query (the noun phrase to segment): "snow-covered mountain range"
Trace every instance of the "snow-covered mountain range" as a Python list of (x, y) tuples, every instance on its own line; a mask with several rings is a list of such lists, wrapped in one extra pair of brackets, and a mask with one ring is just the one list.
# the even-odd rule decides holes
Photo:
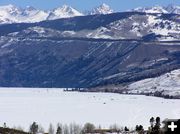
[(160, 74), (166, 73), (175, 69), (179, 69), (180, 63), (179, 54), (180, 56), (180, 33), (179, 14), (150, 14), (135, 12), (122, 12), (103, 15), (92, 15), (60, 19), (50, 20), (37, 23), (27, 23), (0, 25), (0, 63), (1, 67), (0, 76), (0, 86), (16, 86), (49, 87), (53, 85), (55, 87), (87, 87), (110, 84), (127, 83), (154, 77)]
[[(151, 9), (141, 9), (125, 12), (113, 13), (109, 6), (104, 4), (95, 10), (87, 15), (80, 12), (69, 6), (65, 5), (61, 8), (57, 8), (51, 11), (44, 11), (36, 9), (32, 7), (28, 7), (24, 9), (11, 5), (0, 7), (0, 18), (1, 22), (0, 29), (0, 63), (1, 67), (0, 76), (0, 86), (4, 86), (11, 87), (15, 86), (32, 87), (83, 87), (104, 86), (113, 84), (127, 87), (129, 85), (128, 89), (129, 93), (135, 93), (138, 88), (143, 89), (138, 92), (143, 94), (144, 90), (143, 85), (147, 84), (150, 89), (147, 92), (151, 91), (151, 85), (155, 85), (157, 90), (152, 94), (170, 95), (175, 93), (179, 87), (179, 75), (174, 79), (178, 81), (173, 84), (173, 76), (167, 73), (171, 71), (180, 69), (180, 14), (178, 14), (178, 7), (170, 6), (166, 9), (161, 7), (154, 7)], [(172, 92), (166, 91), (163, 85), (161, 80), (165, 80), (164, 84), (169, 81), (175, 88)], [(145, 81), (143, 81), (148, 78), (153, 81), (156, 80), (155, 84)], [(174, 72), (178, 74), (179, 70)], [(161, 87), (164, 88), (162, 93)], [(30, 23), (32, 22), (39, 22), (37, 23)], [(168, 75), (171, 77), (166, 77)]]
[[(52, 10), (46, 11), (37, 9), (33, 7), (29, 6), (25, 8), (20, 8), (13, 5), (10, 5), (0, 6), (0, 24), (9, 23), (23, 23), (21, 22), (27, 23), (31, 23), (38, 22), (46, 20), (52, 20), (62, 18), (67, 18), (71, 17), (88, 15), (103, 14), (109, 14), (115, 12), (108, 5), (104, 4), (100, 5), (100, 6), (93, 9), (91, 10), (93, 11), (88, 11), (85, 13), (83, 13), (75, 9), (70, 6), (66, 5), (64, 5), (61, 7), (56, 8)], [(180, 14), (180, 8), (179, 6), (175, 6), (171, 5), (166, 7), (156, 6), (149, 8), (137, 8), (129, 11), (141, 12), (152, 13), (171, 13)]]
[(159, 6), (149, 7), (140, 7), (130, 10), (133, 11), (141, 12), (150, 13), (163, 13), (170, 14), (171, 13), (176, 14), (180, 14), (180, 6), (169, 5), (166, 7)]
[[(160, 14), (162, 15), (152, 14), (147, 14), (131, 13), (132, 15), (120, 19), (116, 19), (113, 21), (104, 25), (96, 26), (95, 24), (95, 28), (90, 29), (86, 29), (84, 28), (79, 30), (75, 30), (71, 24), (73, 22), (69, 21), (67, 22), (71, 23), (67, 25), (72, 26), (72, 30), (67, 27), (67, 30), (63, 24), (64, 29), (49, 28), (38, 25), (30, 27), (21, 31), (9, 33), (10, 36), (19, 36), (23, 37), (25, 33), (29, 35), (27, 36), (32, 36), (47, 37), (51, 36), (62, 37), (84, 38), (106, 39), (142, 39), (142, 38), (146, 40), (167, 41), (176, 41), (180, 39), (180, 25), (178, 15), (172, 15), (169, 19), (166, 15)], [(109, 19), (109, 15), (105, 16), (107, 20)], [(114, 16), (118, 16), (115, 13)], [(86, 16), (82, 17), (80, 18), (85, 18)], [(93, 15), (92, 18), (94, 18)]]
[(70, 6), (64, 5), (63, 6), (50, 11), (45, 11), (33, 8), (34, 7), (29, 7), (29, 6), (23, 9), (21, 8), (19, 8), (13, 5), (9, 5), (5, 6), (0, 6), (0, 23), (23, 23), (21, 22), (29, 23), (38, 22), (46, 20), (52, 20), (61, 18), (65, 18), (77, 16), (82, 16), (83, 14), (78, 11)]
[(48, 17), (48, 12), (47, 12), (33, 8), (34, 7), (28, 7), (24, 9), (20, 8), (19, 8), (13, 5), (8, 5), (4, 6), (1, 6), (0, 9), (0, 22), (1, 24), (6, 23), (17, 23), (28, 22), (26, 23), (34, 22), (38, 22), (44, 20)]
[[(52, 20), (62, 18), (66, 18), (78, 16), (82, 16), (86, 14), (84, 14), (68, 5), (64, 5), (61, 7), (56, 8), (52, 10), (47, 11), (36, 9), (33, 7), (29, 6), (25, 8), (20, 8), (13, 5), (6, 5), (4, 6), (0, 6), (0, 22), (1, 24), (8, 23), (20, 23), (24, 22), (27, 23), (31, 23), (38, 22), (46, 20)], [(113, 12), (113, 11), (108, 5), (104, 4), (103, 4), (98, 7), (94, 8), (93, 10), (88, 12), (86, 15), (103, 14), (108, 14)]]

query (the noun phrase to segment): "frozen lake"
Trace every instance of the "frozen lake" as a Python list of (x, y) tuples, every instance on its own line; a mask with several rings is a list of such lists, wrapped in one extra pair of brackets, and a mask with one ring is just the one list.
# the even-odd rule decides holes
[(180, 100), (170, 100), (161, 98), (135, 95), (124, 95), (109, 93), (90, 93), (68, 92), (63, 92), (62, 89), (28, 89), (6, 88), (0, 88), (0, 125), (1, 127), (5, 121), (8, 126), (12, 127), (15, 126), (21, 126), (25, 129), (28, 129), (30, 124), (35, 121), (39, 124), (41, 124), (44, 128), (48, 128), (51, 122), (55, 127), (58, 122), (68, 124), (74, 122), (81, 124), (88, 122), (94, 123), (96, 126), (100, 125), (103, 127), (107, 127), (112, 124), (116, 123), (121, 126), (125, 126), (134, 127), (138, 124), (141, 124), (145, 126), (149, 126), (149, 120), (152, 116), (156, 117), (159, 116), (163, 119), (168, 118), (180, 118)]

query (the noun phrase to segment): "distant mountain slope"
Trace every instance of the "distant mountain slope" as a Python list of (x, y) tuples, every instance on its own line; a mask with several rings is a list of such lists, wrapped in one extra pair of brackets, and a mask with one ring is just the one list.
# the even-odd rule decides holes
[[(175, 41), (179, 40), (180, 36), (179, 32), (180, 30), (179, 15), (175, 14), (153, 14), (134, 12), (126, 12), (122, 13), (115, 13), (104, 15), (96, 15), (82, 16), (64, 19), (60, 19), (51, 21), (45, 21), (37, 23), (29, 24), (19, 24), (5, 25), (0, 25), (1, 35), (11, 34), (11, 36), (16, 35), (20, 36), (24, 36), (24, 34), (31, 33), (29, 36), (49, 37), (50, 36), (63, 37), (86, 38), (92, 38), (101, 39), (99, 38), (108, 39), (137, 39), (141, 40), (142, 39), (148, 41), (148, 40), (165, 41)], [(46, 31), (43, 35), (42, 31)]]
[(113, 13), (104, 15), (97, 15), (79, 16), (70, 18), (66, 18), (54, 20), (48, 20), (36, 23), (28, 23), (8, 24), (0, 25), (0, 86), (6, 86), (11, 87), (15, 86), (22, 87), (86, 87), (103, 86), (111, 84), (127, 84), (147, 78), (155, 77), (173, 70), (180, 68), (180, 56), (179, 14), (157, 14), (133, 12), (124, 12), (122, 13)]

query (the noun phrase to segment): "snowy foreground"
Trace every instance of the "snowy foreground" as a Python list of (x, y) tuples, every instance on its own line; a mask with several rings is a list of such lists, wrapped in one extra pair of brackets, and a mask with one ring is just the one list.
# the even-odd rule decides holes
[(144, 125), (145, 127), (149, 126), (149, 121), (150, 117), (154, 116), (155, 117), (159, 116), (163, 119), (168, 118), (176, 118), (180, 117), (180, 100), (172, 100), (160, 98), (144, 96), (134, 95), (124, 95), (109, 93), (91, 93), (69, 92), (65, 92), (61, 89), (26, 89), (4, 88), (0, 88), (0, 125), (1, 127), (5, 121), (8, 127), (19, 126), (25, 128), (23, 129), (28, 129), (30, 124), (35, 121), (39, 124), (41, 124), (44, 128), (48, 128), (51, 122), (55, 127), (58, 122), (70, 124), (70, 123), (75, 122), (81, 124), (88, 122), (94, 123), (96, 126), (100, 125), (103, 127), (108, 127), (116, 122), (120, 126), (124, 126), (135, 127), (135, 125), (140, 124)]

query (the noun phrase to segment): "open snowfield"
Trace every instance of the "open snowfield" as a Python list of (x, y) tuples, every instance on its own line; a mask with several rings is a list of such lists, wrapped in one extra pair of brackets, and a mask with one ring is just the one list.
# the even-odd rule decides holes
[(100, 125), (103, 127), (107, 127), (112, 124), (116, 123), (121, 126), (125, 126), (134, 127), (138, 124), (141, 124), (145, 126), (149, 126), (149, 121), (150, 117), (154, 116), (155, 117), (159, 116), (163, 119), (168, 118), (180, 118), (180, 100), (170, 100), (161, 98), (136, 95), (124, 95), (109, 93), (91, 93), (69, 92), (65, 92), (61, 89), (28, 89), (6, 88), (0, 88), (0, 125), (1, 127), (5, 121), (8, 127), (19, 126), (25, 128), (23, 129), (28, 129), (30, 124), (34, 121), (43, 126), (46, 130), (51, 122), (55, 127), (58, 122), (68, 124), (74, 122), (81, 124), (88, 122), (94, 123), (96, 126)]

